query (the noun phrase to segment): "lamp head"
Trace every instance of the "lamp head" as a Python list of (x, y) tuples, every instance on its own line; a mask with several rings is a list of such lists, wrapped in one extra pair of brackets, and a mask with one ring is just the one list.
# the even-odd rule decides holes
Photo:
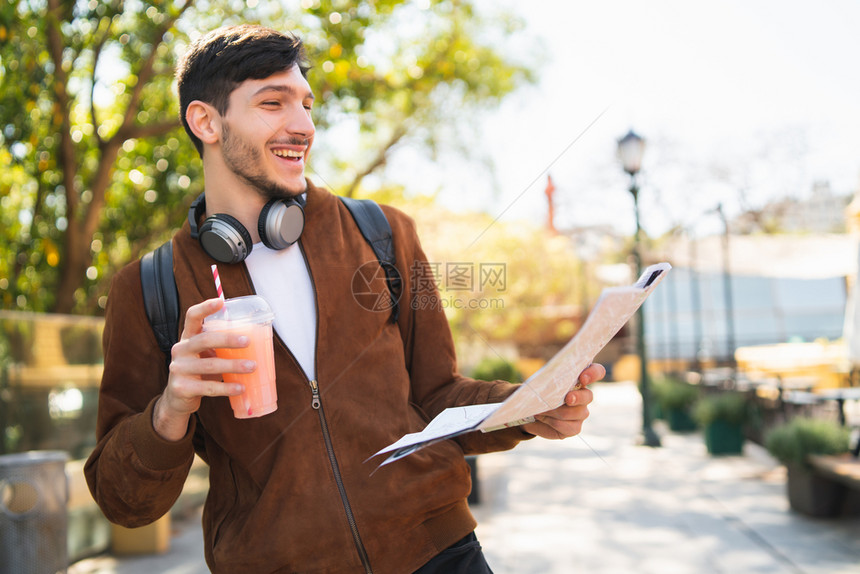
[(617, 152), (623, 168), (629, 175), (634, 176), (639, 172), (644, 151), (645, 145), (645, 140), (637, 134), (631, 128), (625, 136), (618, 140), (617, 145), (618, 145)]

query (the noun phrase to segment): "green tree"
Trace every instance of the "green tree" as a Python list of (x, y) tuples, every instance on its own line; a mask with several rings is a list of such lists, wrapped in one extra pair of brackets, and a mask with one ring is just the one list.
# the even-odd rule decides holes
[(528, 68), (491, 46), (520, 27), (517, 21), (503, 15), (490, 19), (478, 15), (468, 0), (385, 0), (350, 2), (339, 0), (301, 0), (298, 4), (229, 0), (131, 0), (95, 1), (32, 0), (4, 3), (0, 10), (0, 299), (3, 307), (59, 312), (98, 312), (113, 271), (165, 239), (182, 221), (192, 198), (202, 190), (201, 163), (179, 126), (173, 83), (175, 58), (196, 35), (217, 26), (243, 22), (267, 23), (302, 34), (316, 67), (309, 78), (319, 100), (316, 118), (320, 132), (346, 125), (359, 143), (347, 158), (336, 152), (319, 155), (317, 174), (337, 192), (353, 195), (366, 176), (384, 165), (392, 149), (408, 137), (434, 148), (446, 131), (531, 78)]

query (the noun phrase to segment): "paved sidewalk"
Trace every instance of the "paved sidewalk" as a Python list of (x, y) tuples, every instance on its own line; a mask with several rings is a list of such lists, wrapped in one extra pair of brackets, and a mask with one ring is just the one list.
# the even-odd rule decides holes
[[(639, 395), (632, 383), (596, 384), (592, 414), (581, 437), (560, 442), (533, 440), (510, 452), (485, 455), (478, 460), (482, 501), (473, 508), (480, 524), (478, 534), (495, 574), (615, 574), (623, 572), (642, 574), (760, 573), (789, 574), (860, 574), (860, 519), (819, 520), (807, 518), (788, 510), (784, 470), (757, 445), (748, 442), (744, 456), (714, 458), (707, 454), (699, 433), (685, 435), (671, 433), (657, 423), (664, 446), (654, 449), (635, 445), (641, 423)], [(129, 558), (98, 557), (71, 566), (69, 574), (204, 574), (207, 570), (202, 560), (202, 537), (198, 522), (175, 524), (176, 534), (166, 555)]]
[(496, 574), (550, 574), (635, 572), (641, 574), (761, 573), (860, 574), (860, 519), (818, 520), (807, 518), (788, 510), (784, 470), (758, 445), (747, 443), (744, 456), (710, 457), (699, 434), (674, 434), (657, 425), (664, 446), (656, 449), (634, 445), (641, 423), (639, 397), (634, 384), (618, 383), (597, 386), (589, 420), (581, 437), (562, 442), (532, 441), (515, 451), (481, 457), (480, 466), (486, 502), (476, 509), (479, 537)]

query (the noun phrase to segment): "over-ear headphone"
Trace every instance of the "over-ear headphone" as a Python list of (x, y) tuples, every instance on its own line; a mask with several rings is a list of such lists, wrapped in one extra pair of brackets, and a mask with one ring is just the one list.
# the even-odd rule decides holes
[[(198, 228), (198, 220), (206, 213), (205, 194), (201, 193), (190, 206), (188, 217), (192, 238), (198, 239), (205, 252), (217, 261), (224, 263), (237, 263), (243, 261), (250, 253), (253, 247), (250, 235), (246, 228), (234, 217), (224, 213), (220, 213), (209, 216)], [(289, 198), (280, 198), (267, 201), (259, 216), (257, 229), (262, 241), (267, 247), (278, 250), (283, 249), (293, 244), (301, 235), (304, 225), (303, 200)]]

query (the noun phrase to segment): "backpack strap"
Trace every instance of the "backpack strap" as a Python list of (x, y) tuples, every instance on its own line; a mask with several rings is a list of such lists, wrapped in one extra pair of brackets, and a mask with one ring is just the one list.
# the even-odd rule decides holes
[(165, 355), (168, 365), (171, 359), (171, 348), (178, 341), (179, 335), (178, 329), (179, 321), (179, 299), (173, 271), (173, 246), (172, 241), (167, 241), (155, 250), (143, 256), (140, 264), (141, 280), (145, 310), (151, 324), (160, 349)]
[(363, 236), (373, 250), (384, 272), (391, 302), (391, 321), (396, 322), (399, 315), (399, 300), (402, 293), (402, 280), (396, 266), (396, 260), (391, 227), (380, 206), (372, 200), (360, 200), (344, 197), (339, 197), (342, 203), (347, 207)]

